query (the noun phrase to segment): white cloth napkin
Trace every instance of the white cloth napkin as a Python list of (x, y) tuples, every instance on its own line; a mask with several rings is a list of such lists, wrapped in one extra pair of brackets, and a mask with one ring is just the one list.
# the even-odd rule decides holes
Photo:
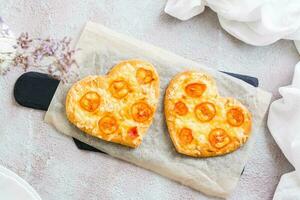
[(268, 126), (270, 131), (278, 145), (281, 149), (284, 154), (289, 161), (295, 168), (295, 172), (283, 175), (277, 188), (274, 197), (275, 200), (284, 199), (300, 199), (300, 158), (299, 154), (300, 150), (300, 61), (296, 66), (293, 81), (291, 85), (289, 86), (279, 88), (279, 91), (282, 96), (282, 98), (273, 102), (270, 107), (269, 115), (268, 120)]
[(181, 20), (186, 20), (203, 12), (206, 6), (208, 6), (218, 14), (219, 21), (221, 25), (227, 32), (248, 44), (259, 46), (267, 45), (275, 42), (280, 39), (300, 40), (300, 0), (168, 0), (165, 8), (165, 12)]
[(296, 172), (292, 172), (282, 175), (282, 176), (276, 190), (274, 195), (273, 200), (296, 200), (300, 199), (300, 191), (299, 193), (300, 185), (300, 180), (296, 174)]

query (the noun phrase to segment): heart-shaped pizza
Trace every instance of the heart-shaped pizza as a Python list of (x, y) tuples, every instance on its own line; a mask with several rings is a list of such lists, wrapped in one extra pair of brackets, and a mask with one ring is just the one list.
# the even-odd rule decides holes
[(251, 131), (251, 114), (245, 106), (237, 100), (233, 98), (226, 98), (219, 95), (215, 81), (209, 74), (192, 71), (177, 74), (170, 83), (166, 91), (165, 102), (165, 112), (169, 133), (177, 151), (183, 154), (196, 157), (208, 157), (226, 154), (236, 150), (247, 141)]
[(67, 95), (66, 102), (66, 115), (70, 122), (80, 129), (88, 134), (107, 141), (121, 144), (135, 148), (141, 144), (143, 137), (151, 124), (157, 105), (159, 94), (159, 77), (154, 67), (150, 63), (139, 60), (129, 60), (121, 62), (111, 69), (107, 75), (103, 76), (89, 76), (79, 81), (72, 86)]

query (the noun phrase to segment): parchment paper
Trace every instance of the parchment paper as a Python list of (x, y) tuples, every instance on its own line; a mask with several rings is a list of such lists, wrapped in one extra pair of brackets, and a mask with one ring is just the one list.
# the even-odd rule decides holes
[[(65, 114), (65, 97), (72, 84), (60, 84), (53, 98), (45, 117), (46, 122), (56, 127), (60, 132), (73, 137), (113, 156), (150, 170), (209, 195), (226, 198), (235, 187), (254, 143), (256, 134), (263, 134), (265, 123), (262, 123), (272, 95), (260, 89), (252, 87), (242, 81), (206, 67), (201, 64), (181, 57), (151, 45), (117, 33), (99, 24), (88, 22), (77, 44), (77, 48), (81, 49), (78, 54), (76, 59), (80, 67), (80, 77), (82, 78), (90, 74), (104, 74), (108, 72), (110, 68), (122, 60), (136, 58), (150, 61), (156, 68), (160, 77), (161, 84), (158, 108), (151, 126), (140, 147), (133, 149), (116, 144), (106, 142), (83, 133), (68, 121)], [(167, 129), (163, 112), (163, 101), (165, 90), (169, 82), (175, 74), (190, 69), (194, 69), (204, 71), (212, 75), (216, 80), (220, 94), (224, 96), (230, 96), (238, 99), (249, 108), (253, 116), (253, 128), (252, 135), (246, 144), (235, 152), (224, 156), (209, 158), (194, 158), (182, 155), (177, 153), (169, 136)]]

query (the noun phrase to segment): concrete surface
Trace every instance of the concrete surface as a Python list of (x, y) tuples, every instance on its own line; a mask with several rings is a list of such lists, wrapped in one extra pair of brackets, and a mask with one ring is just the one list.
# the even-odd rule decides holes
[[(279, 98), (278, 87), (289, 84), (292, 79), (294, 66), (300, 59), (292, 41), (279, 41), (272, 45), (264, 47), (254, 47), (243, 43), (234, 38), (221, 29), (215, 13), (208, 9), (203, 14), (183, 23), (163, 13), (165, 1), (107, 0), (51, 0), (47, 1), (37, 0), (0, 0), (0, 15), (9, 25), (17, 35), (21, 32), (28, 32), (34, 36), (45, 37), (49, 36), (56, 37), (71, 36), (76, 39), (87, 20), (101, 23), (117, 31), (140, 39), (169, 50), (187, 58), (201, 62), (215, 69), (251, 75), (259, 78), (261, 87), (273, 93), (275, 98)], [(16, 69), (4, 77), (0, 77), (0, 106), (0, 163), (12, 170), (28, 181), (45, 200), (117, 199), (209, 199), (200, 193), (181, 185), (161, 177), (151, 172), (101, 154), (93, 153), (77, 150), (72, 140), (59, 133), (42, 121), (44, 113), (39, 111), (23, 108), (15, 103), (12, 96), (13, 84), (22, 71)], [(278, 148), (270, 134), (267, 131), (265, 135), (260, 135), (238, 186), (230, 200), (271, 199), (281, 175), (293, 169)]]

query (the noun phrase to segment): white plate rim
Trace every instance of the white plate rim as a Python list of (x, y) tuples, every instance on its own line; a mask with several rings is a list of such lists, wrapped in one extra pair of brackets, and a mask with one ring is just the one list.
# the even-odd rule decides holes
[(17, 182), (20, 186), (24, 188), (29, 195), (32, 196), (33, 200), (42, 200), (40, 196), (38, 194), (33, 188), (33, 187), (29, 185), (26, 181), (10, 170), (0, 165), (0, 173), (6, 176), (11, 178)]

